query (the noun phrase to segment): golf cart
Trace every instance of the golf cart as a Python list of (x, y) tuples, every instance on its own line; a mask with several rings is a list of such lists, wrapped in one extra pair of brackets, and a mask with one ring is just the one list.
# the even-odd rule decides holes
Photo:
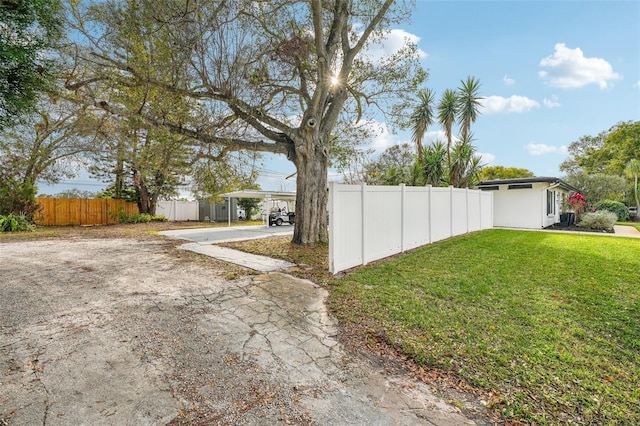
[(279, 208), (271, 211), (269, 214), (268, 220), (269, 226), (275, 225), (280, 227), (284, 223), (288, 223), (293, 225), (295, 222), (295, 212), (286, 212), (286, 209), (283, 210)]

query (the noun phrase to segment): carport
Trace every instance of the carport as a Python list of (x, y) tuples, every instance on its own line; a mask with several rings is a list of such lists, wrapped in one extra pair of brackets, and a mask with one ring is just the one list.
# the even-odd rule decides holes
[[(226, 198), (229, 206), (228, 211), (228, 222), (231, 227), (230, 205), (231, 203), (231, 198), (253, 198), (262, 200), (266, 202), (273, 201), (283, 201), (295, 203), (296, 197), (296, 192), (290, 192), (266, 191), (258, 190), (240, 190), (242, 191), (237, 191), (220, 194), (220, 196)], [(268, 219), (263, 219), (268, 226)]]

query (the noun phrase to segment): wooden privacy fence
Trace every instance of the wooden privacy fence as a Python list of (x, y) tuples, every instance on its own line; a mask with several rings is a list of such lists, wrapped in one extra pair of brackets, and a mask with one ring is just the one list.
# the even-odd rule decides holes
[(389, 186), (345, 185), (331, 182), (329, 188), (329, 255), (330, 271), (335, 274), (340, 271), (454, 236), (493, 227), (493, 194), (489, 192), (456, 188)]
[(118, 223), (117, 213), (121, 208), (128, 214), (137, 214), (139, 211), (136, 203), (127, 202), (123, 200), (105, 199), (49, 198), (36, 198), (36, 203), (40, 205), (41, 209), (34, 217), (35, 223), (39, 225), (97, 225), (114, 224)]

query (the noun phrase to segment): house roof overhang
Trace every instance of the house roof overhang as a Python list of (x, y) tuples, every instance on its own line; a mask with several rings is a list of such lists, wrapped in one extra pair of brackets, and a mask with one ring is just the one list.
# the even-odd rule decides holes
[(247, 198), (266, 199), (288, 201), (296, 201), (296, 193), (294, 192), (263, 191), (257, 190), (243, 190), (241, 191), (237, 191), (225, 193), (219, 195), (220, 197), (229, 198)]
[(556, 177), (529, 177), (527, 178), (497, 179), (493, 180), (482, 181), (478, 184), (478, 188), (481, 189), (484, 187), (500, 185), (518, 184), (535, 183), (548, 183), (551, 185), (555, 185), (560, 188), (570, 192), (578, 192), (578, 189), (572, 186), (563, 180)]

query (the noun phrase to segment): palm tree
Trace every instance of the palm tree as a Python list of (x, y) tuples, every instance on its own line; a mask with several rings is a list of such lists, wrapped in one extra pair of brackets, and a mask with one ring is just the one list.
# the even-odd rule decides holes
[(640, 217), (640, 201), (638, 193), (638, 178), (640, 174), (640, 161), (636, 159), (631, 159), (627, 164), (625, 168), (625, 173), (630, 177), (634, 177), (634, 192), (636, 204), (636, 219)]
[(432, 123), (433, 125), (434, 117), (433, 106), (435, 94), (431, 89), (426, 89), (418, 92), (417, 96), (420, 102), (410, 117), (410, 124), (412, 131), (412, 138), (415, 142), (419, 161), (421, 161), (423, 157), (423, 151), (422, 140), (427, 129)]
[(458, 115), (458, 106), (459, 104), (457, 94), (452, 90), (447, 88), (443, 94), (442, 98), (438, 106), (438, 121), (443, 126), (447, 140), (447, 167), (450, 171), (451, 165), (451, 155), (450, 155), (452, 139), (452, 129)]
[(477, 119), (480, 100), (485, 99), (480, 97), (478, 93), (481, 85), (479, 80), (474, 77), (469, 76), (465, 81), (461, 81), (461, 85), (458, 89), (458, 94), (457, 119), (461, 126), (461, 135), (463, 139), (469, 134), (471, 124)]

